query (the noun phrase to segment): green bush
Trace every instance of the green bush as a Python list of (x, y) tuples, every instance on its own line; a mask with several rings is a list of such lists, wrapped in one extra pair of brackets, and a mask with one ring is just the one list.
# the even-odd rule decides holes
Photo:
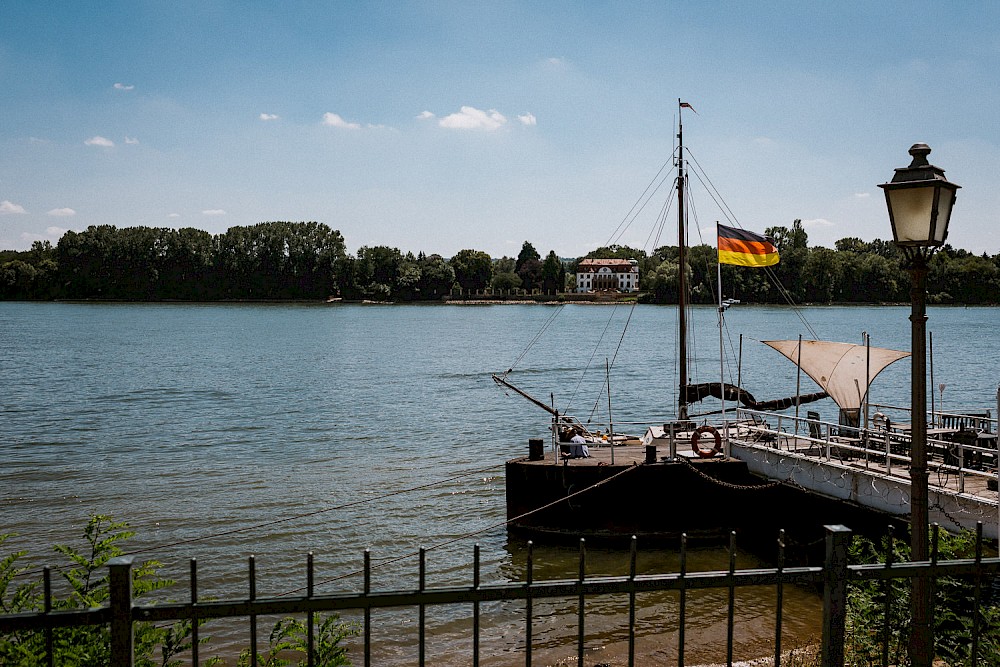
[[(96, 515), (89, 520), (84, 530), (85, 548), (83, 552), (65, 545), (55, 545), (54, 550), (68, 559), (70, 566), (60, 573), (69, 586), (69, 594), (60, 598), (53, 592), (52, 610), (86, 609), (103, 606), (109, 598), (109, 582), (106, 566), (108, 561), (124, 553), (119, 545), (135, 535), (126, 522), (115, 522), (110, 516)], [(179, 667), (184, 663), (176, 657), (192, 649), (192, 625), (190, 621), (181, 621), (165, 627), (146, 622), (134, 623), (135, 665), (139, 667)], [(53, 630), (54, 664), (76, 667), (102, 667), (110, 663), (110, 629), (106, 626), (78, 626)], [(27, 552), (17, 551), (0, 560), (0, 613), (9, 614), (39, 611), (45, 606), (38, 582), (20, 583), (12, 588), (15, 580), (30, 568), (17, 565)], [(278, 622), (271, 633), (268, 652), (258, 656), (258, 664), (267, 667), (283, 667), (293, 663), (286, 655), (302, 656), (295, 665), (307, 664), (306, 627), (299, 619), (287, 618)], [(340, 641), (359, 633), (356, 624), (342, 622), (336, 615), (316, 616), (317, 629), (314, 648), (314, 665), (325, 667), (351, 664)], [(0, 664), (11, 667), (45, 664), (45, 640), (43, 632), (12, 632), (0, 637)], [(160, 562), (149, 560), (132, 567), (133, 597), (137, 599), (176, 583), (155, 574)], [(209, 666), (226, 664), (217, 655), (203, 662)], [(250, 650), (243, 650), (237, 664), (249, 664)], [(13, 534), (0, 534), (0, 549)], [(199, 644), (207, 643), (211, 638), (206, 636), (199, 639)]]
[[(888, 628), (888, 665), (909, 664), (907, 651), (910, 634), (910, 580), (893, 579), (886, 581), (865, 581), (852, 585), (849, 590), (845, 653), (846, 664), (853, 666), (881, 665), (886, 636), (884, 628)], [(976, 604), (975, 593), (976, 582), (970, 577), (941, 576), (933, 581), (933, 619), (936, 654), (951, 667), (959, 667), (972, 664), (972, 642), (975, 616), (979, 615), (979, 646), (977, 660), (980, 665), (1000, 665), (1000, 605)], [(910, 549), (904, 541), (886, 538), (878, 545), (865, 538), (855, 536), (850, 551), (850, 561), (855, 564), (885, 562), (890, 548), (893, 562), (909, 561)], [(973, 559), (976, 553), (976, 535), (968, 530), (955, 536), (941, 531), (938, 541), (938, 560)], [(981, 594), (989, 594), (989, 581), (982, 581)], [(888, 619), (885, 612), (887, 596), (889, 601)]]

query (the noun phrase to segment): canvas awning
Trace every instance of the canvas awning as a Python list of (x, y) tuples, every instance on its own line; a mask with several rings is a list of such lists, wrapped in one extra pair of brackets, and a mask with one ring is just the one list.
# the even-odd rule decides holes
[(807, 340), (801, 341), (801, 358), (799, 352), (800, 341), (796, 340), (761, 341), (776, 350), (794, 363), (801, 364), (801, 369), (829, 394), (842, 410), (859, 409), (868, 388), (876, 376), (890, 364), (911, 354), (895, 350), (847, 343)]

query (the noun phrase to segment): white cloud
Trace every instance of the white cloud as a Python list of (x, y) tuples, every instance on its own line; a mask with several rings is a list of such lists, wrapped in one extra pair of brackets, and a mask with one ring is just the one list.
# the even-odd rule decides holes
[(77, 215), (74, 209), (66, 207), (67, 208), (59, 208), (50, 210), (47, 214), (50, 216), (59, 217), (65, 217)]
[(22, 232), (19, 236), (20, 240), (29, 243), (36, 241), (57, 240), (63, 236), (68, 230), (60, 227), (51, 226), (46, 228), (44, 234), (40, 234), (29, 232)]
[(482, 129), (492, 131), (500, 128), (507, 123), (507, 119), (494, 109), (487, 112), (468, 106), (462, 106), (459, 112), (446, 116), (439, 121), (439, 126), (451, 129)]
[(125, 84), (118, 82), (116, 82), (113, 87), (117, 90), (128, 91), (134, 90), (135, 86), (130, 84)]
[(129, 145), (137, 145), (140, 143), (138, 139), (137, 138), (125, 136), (125, 143)]
[(425, 110), (418, 115), (417, 118), (423, 120), (430, 119), (434, 119), (436, 116), (432, 112)]
[(770, 146), (775, 142), (771, 138), (767, 137), (757, 137), (752, 140), (752, 143), (758, 146)]
[(550, 57), (544, 61), (544, 66), (549, 69), (558, 72), (567, 70), (569, 66), (567, 61), (561, 57)]
[(279, 118), (278, 114), (261, 113), (258, 118), (263, 121), (267, 121), (278, 120)]
[(219, 216), (226, 215), (226, 211), (221, 209), (210, 209), (206, 210), (202, 210), (202, 214), (208, 216)]
[(357, 123), (350, 123), (346, 121), (338, 114), (330, 112), (326, 112), (323, 116), (323, 123), (324, 125), (353, 130), (360, 129), (361, 125)]
[(166, 217), (173, 218), (180, 218), (181, 216), (180, 214), (176, 213), (171, 213)]
[(804, 227), (832, 227), (836, 224), (829, 220), (821, 218), (816, 219), (811, 219), (803, 220), (802, 223)]
[(533, 126), (537, 125), (537, 120), (535, 116), (529, 112), (523, 115), (518, 115), (518, 119), (523, 125), (528, 126)]
[(860, 199), (866, 199), (870, 197), (872, 193), (866, 192), (862, 192), (858, 193), (855, 193), (854, 197)]
[(0, 214), (24, 214), (28, 212), (21, 206), (13, 203), (8, 200), (0, 201)]
[(95, 146), (111, 148), (115, 145), (113, 141), (109, 139), (99, 136), (94, 136), (94, 137), (87, 139), (84, 143), (89, 146)]

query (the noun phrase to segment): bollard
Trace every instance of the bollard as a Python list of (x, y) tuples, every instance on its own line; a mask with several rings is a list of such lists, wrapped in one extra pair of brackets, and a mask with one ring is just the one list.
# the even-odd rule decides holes
[(657, 457), (657, 445), (645, 445), (645, 463), (647, 464), (656, 463)]
[(543, 439), (537, 438), (529, 439), (529, 461), (538, 461), (544, 459), (544, 443)]

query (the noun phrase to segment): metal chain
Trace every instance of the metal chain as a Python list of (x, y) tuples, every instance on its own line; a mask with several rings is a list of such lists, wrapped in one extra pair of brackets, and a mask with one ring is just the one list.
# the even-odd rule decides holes
[(700, 470), (684, 457), (677, 457), (686, 464), (697, 474), (705, 479), (725, 488), (735, 490), (758, 491), (773, 488), (781, 485), (786, 482), (778, 481), (757, 485), (740, 485), (722, 481), (708, 475)]

